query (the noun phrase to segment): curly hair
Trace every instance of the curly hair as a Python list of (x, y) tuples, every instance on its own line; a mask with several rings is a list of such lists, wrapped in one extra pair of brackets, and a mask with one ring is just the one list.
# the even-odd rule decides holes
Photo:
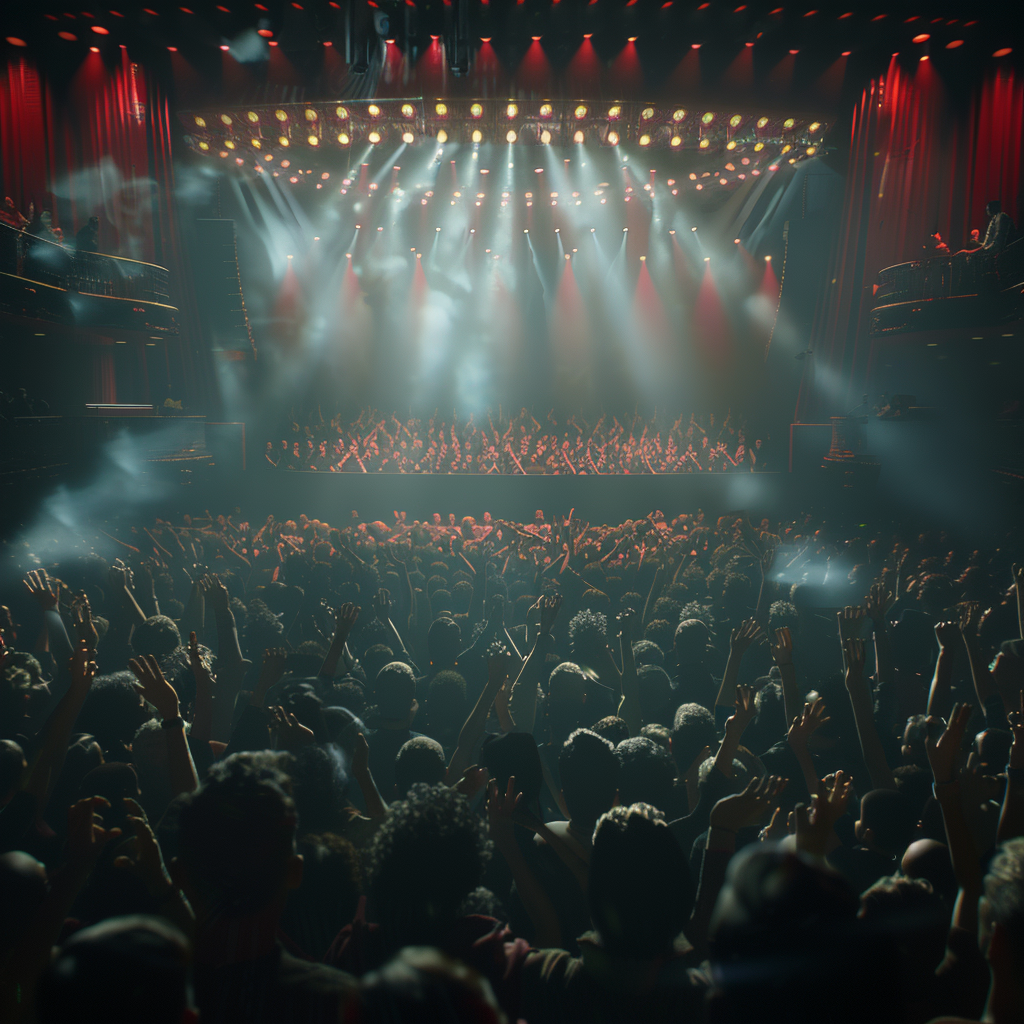
[(394, 803), (368, 849), (366, 859), (368, 886), (374, 917), (381, 926), (389, 945), (396, 949), (408, 945), (430, 945), (457, 918), (463, 901), (482, 883), (483, 873), (493, 849), (482, 820), (472, 812), (465, 796), (443, 785), (415, 784), (404, 799)]
[(603, 613), (584, 609), (571, 618), (568, 628), (568, 637), (572, 650), (579, 655), (587, 655), (599, 652), (607, 642), (607, 616)]

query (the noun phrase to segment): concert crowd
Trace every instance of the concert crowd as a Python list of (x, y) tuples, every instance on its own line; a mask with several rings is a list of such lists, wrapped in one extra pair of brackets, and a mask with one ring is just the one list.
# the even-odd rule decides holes
[(842, 530), (809, 517), (782, 523), (659, 513), (612, 526), (538, 516), (530, 523), (435, 516), (426, 522), (245, 521), (236, 514), (110, 527), (108, 552), (61, 542), (8, 545), (4, 553), (3, 672), (0, 693), (0, 996), (4, 1021), (315, 1021), (608, 1021), (1019, 1020), (1024, 1014), (1024, 640), (1020, 639), (1023, 577), (998, 537), (979, 545), (877, 525)]
[(266, 442), (265, 459), (274, 468), (328, 472), (547, 475), (587, 475), (762, 471), (767, 467), (762, 439), (750, 440), (746, 427), (728, 415), (724, 418), (691, 416), (664, 423), (634, 415), (620, 419), (603, 415), (592, 424), (579, 414), (559, 420), (551, 411), (543, 424), (525, 409), (507, 420), (489, 413), (477, 423), (472, 415), (462, 421), (434, 416), (427, 421), (366, 411), (354, 422), (343, 424), (339, 415), (327, 423), (318, 415), (313, 425), (290, 424), (291, 438)]

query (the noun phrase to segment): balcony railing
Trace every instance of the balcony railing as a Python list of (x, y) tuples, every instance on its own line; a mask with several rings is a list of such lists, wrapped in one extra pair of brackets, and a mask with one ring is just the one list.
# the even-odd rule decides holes
[(78, 253), (72, 248), (39, 238), (7, 225), (0, 225), (0, 272), (71, 292), (115, 298), (154, 302), (169, 305), (168, 270), (157, 265), (99, 253)]
[[(1024, 239), (1020, 239), (996, 254), (984, 251), (935, 257), (888, 267), (877, 274), (872, 304), (871, 332), (878, 334), (996, 322), (1020, 313), (1018, 286), (1024, 282)], [(957, 300), (947, 304), (944, 300)]]

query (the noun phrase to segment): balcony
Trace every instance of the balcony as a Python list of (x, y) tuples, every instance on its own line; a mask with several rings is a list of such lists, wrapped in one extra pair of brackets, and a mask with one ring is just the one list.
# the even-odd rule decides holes
[(79, 328), (127, 331), (172, 336), (177, 334), (177, 309), (169, 303), (168, 270), (156, 265), (98, 253), (78, 253), (62, 245), (37, 238), (7, 225), (0, 225), (0, 313)]
[(995, 255), (981, 251), (971, 254), (956, 254), (896, 265), (880, 271), (877, 276), (870, 318), (870, 334), (875, 336), (956, 328), (979, 328), (1017, 319), (1024, 315), (1024, 239), (1020, 239)]

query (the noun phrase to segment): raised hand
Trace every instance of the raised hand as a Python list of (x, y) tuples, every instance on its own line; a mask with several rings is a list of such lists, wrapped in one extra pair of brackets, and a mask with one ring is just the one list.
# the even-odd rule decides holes
[(710, 828), (736, 833), (743, 828), (755, 826), (763, 822), (776, 803), (777, 798), (789, 781), (781, 776), (770, 775), (751, 780), (742, 792), (728, 796), (718, 801), (710, 811)]
[(200, 579), (199, 584), (205, 598), (210, 601), (216, 614), (221, 614), (227, 611), (229, 607), (230, 597), (228, 590), (217, 574), (206, 574)]
[(759, 639), (762, 634), (760, 626), (752, 619), (745, 619), (732, 632), (730, 638), (730, 653), (738, 657), (742, 657), (752, 644)]
[(540, 629), (541, 635), (550, 634), (562, 603), (562, 595), (557, 591), (543, 596), (540, 601), (541, 619)]
[(82, 799), (69, 807), (67, 840), (69, 859), (82, 867), (91, 868), (109, 841), (121, 835), (121, 828), (104, 829), (102, 825), (101, 809), (110, 807), (109, 801), (99, 795)]
[(500, 791), (497, 782), (493, 780), (488, 784), (487, 815), (490, 834), (497, 844), (514, 842), (514, 816), (522, 794), (517, 790), (515, 776), (510, 776), (504, 794)]
[(894, 595), (885, 583), (878, 581), (871, 585), (864, 609), (867, 615), (877, 627), (883, 620), (886, 613), (892, 605), (894, 600)]
[(132, 588), (134, 580), (131, 569), (120, 559), (116, 559), (108, 571), (108, 580), (113, 589), (128, 591)]
[(492, 594), (487, 597), (484, 614), (488, 630), (492, 632), (500, 631), (504, 628), (505, 599), (502, 594)]
[(864, 607), (858, 606), (847, 606), (837, 613), (839, 632), (841, 642), (855, 638), (860, 631), (861, 624), (867, 614)]
[(93, 621), (90, 603), (86, 595), (83, 591), (73, 602), (71, 609), (72, 625), (78, 641), (85, 644), (89, 650), (95, 650), (99, 637), (98, 632)]
[(812, 797), (810, 808), (804, 804), (798, 804), (794, 811), (798, 849), (816, 856), (824, 856), (827, 850), (829, 838), (836, 824), (846, 812), (852, 790), (852, 782), (841, 770), (824, 779), (818, 795)]
[(789, 627), (783, 627), (776, 630), (774, 640), (770, 642), (771, 655), (776, 665), (781, 669), (793, 665), (793, 642)]
[(504, 645), (499, 642), (495, 642), (487, 649), (488, 686), (495, 689), (504, 685), (508, 677), (511, 664), (511, 654)]
[(29, 594), (39, 605), (42, 611), (58, 610), (59, 604), (59, 586), (55, 580), (51, 588), (51, 581), (44, 569), (28, 571), (24, 580), (24, 584)]
[(173, 719), (178, 717), (180, 713), (178, 695), (165, 678), (154, 655), (146, 655), (129, 660), (129, 668), (136, 677), (137, 681), (135, 688), (146, 700), (154, 706), (162, 719)]
[(385, 588), (379, 588), (371, 601), (371, 605), (374, 616), (376, 620), (386, 625), (390, 621), (391, 603), (390, 592)]
[(865, 667), (866, 655), (864, 640), (848, 638), (843, 642), (843, 648), (846, 660), (846, 674), (847, 680), (862, 680)]
[(280, 749), (294, 750), (300, 747), (315, 742), (315, 736), (312, 730), (298, 721), (294, 714), (286, 711), (280, 706), (275, 706), (271, 711), (270, 729), (277, 737), (277, 744)]
[(819, 697), (812, 703), (806, 703), (800, 716), (794, 719), (787, 733), (787, 742), (792, 747), (805, 747), (810, 736), (830, 720), (827, 714), (824, 699)]
[(957, 624), (962, 637), (967, 644), (973, 643), (977, 638), (981, 619), (981, 605), (977, 602), (963, 602), (959, 607), (959, 618)]
[(85, 642), (80, 642), (69, 661), (71, 687), (79, 692), (88, 691), (95, 677), (97, 665), (94, 659), (94, 651), (88, 647)]
[(752, 720), (756, 713), (755, 697), (753, 688), (741, 684), (736, 686), (735, 697), (735, 710), (726, 723), (725, 730), (738, 729), (742, 732)]
[(762, 577), (767, 576), (774, 564), (777, 552), (777, 548), (774, 544), (764, 550), (759, 559), (759, 567)]
[(360, 610), (358, 605), (346, 602), (336, 612), (336, 623), (333, 643), (338, 647), (343, 647), (359, 616)]
[(115, 858), (114, 865), (118, 869), (127, 871), (139, 878), (151, 896), (158, 897), (166, 894), (173, 884), (165, 864), (159, 844), (142, 807), (132, 798), (122, 798), (127, 814), (127, 820), (134, 830), (134, 837), (131, 841), (132, 855), (122, 854)]
[(489, 774), (486, 768), (476, 765), (471, 765), (464, 770), (461, 776), (451, 787), (463, 794), (471, 802), (489, 781)]
[(954, 643), (960, 639), (960, 629), (959, 622), (951, 621), (944, 621), (936, 624), (935, 629), (936, 636), (940, 649), (946, 649), (952, 647)]
[(941, 720), (931, 716), (927, 719), (928, 731), (926, 738), (926, 752), (935, 783), (942, 784), (955, 781), (958, 776), (957, 762), (961, 749), (964, 735), (972, 713), (971, 705), (958, 703), (954, 705), (944, 731), (935, 739), (932, 735), (935, 729), (941, 724)]

